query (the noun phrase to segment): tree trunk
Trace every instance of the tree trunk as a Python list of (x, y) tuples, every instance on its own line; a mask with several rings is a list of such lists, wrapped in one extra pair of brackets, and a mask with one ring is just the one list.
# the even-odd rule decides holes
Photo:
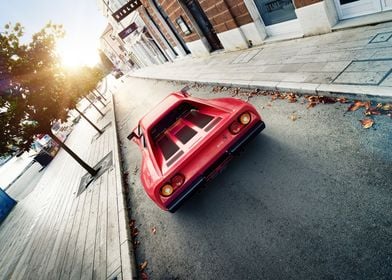
[(106, 102), (107, 100), (104, 96), (99, 90), (95, 89), (96, 93), (97, 92)]
[(104, 115), (92, 101), (86, 96), (85, 97), (92, 106), (99, 112), (102, 117), (104, 117)]
[(105, 107), (106, 107), (106, 104), (100, 99), (102, 98), (97, 97), (99, 96), (95, 94), (93, 90), (92, 93), (97, 100)]
[(101, 130), (96, 126), (87, 118), (85, 114), (82, 113), (79, 109), (75, 107), (75, 109), (88, 123), (92, 126), (93, 126), (94, 129), (98, 131), (99, 134), (103, 134), (103, 131)]
[(51, 138), (62, 148), (75, 160), (89, 173), (92, 175), (90, 176), (95, 176), (98, 172), (99, 171), (94, 169), (85, 162), (78, 156), (56, 136), (50, 131), (48, 133)]

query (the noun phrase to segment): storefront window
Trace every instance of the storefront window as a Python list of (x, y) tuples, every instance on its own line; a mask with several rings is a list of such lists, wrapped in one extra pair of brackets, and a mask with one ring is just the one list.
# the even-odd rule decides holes
[(255, 3), (262, 18), (264, 23), (266, 26), (284, 22), (289, 20), (296, 19), (295, 9), (291, 0), (254, 0)]

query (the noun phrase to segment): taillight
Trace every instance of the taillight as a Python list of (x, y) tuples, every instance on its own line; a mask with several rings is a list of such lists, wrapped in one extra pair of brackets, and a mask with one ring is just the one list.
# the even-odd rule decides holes
[(242, 114), (241, 114), (239, 118), (239, 122), (244, 125), (246, 125), (250, 123), (251, 119), (251, 115), (247, 112), (246, 112)]
[(171, 180), (171, 182), (174, 188), (178, 188), (179, 187), (185, 182), (185, 178), (184, 176), (180, 174), (176, 174)]
[(167, 183), (161, 188), (160, 193), (162, 196), (167, 197), (171, 196), (175, 190), (176, 189), (184, 184), (185, 180), (185, 179), (184, 175), (180, 174), (177, 174), (171, 178), (170, 184), (168, 183)]
[(162, 196), (167, 197), (171, 195), (173, 193), (174, 189), (170, 184), (166, 184), (161, 188), (161, 192), (160, 190)]
[(230, 133), (231, 132), (233, 134), (238, 134), (240, 132), (241, 128), (241, 124), (239, 122), (235, 121), (229, 126)]

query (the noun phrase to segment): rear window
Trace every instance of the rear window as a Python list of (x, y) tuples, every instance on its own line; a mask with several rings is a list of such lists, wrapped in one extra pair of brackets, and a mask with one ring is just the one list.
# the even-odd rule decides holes
[(151, 136), (154, 141), (154, 142), (158, 140), (159, 136), (163, 133), (177, 121), (177, 120), (185, 115), (191, 111), (194, 107), (188, 103), (184, 102), (185, 103), (182, 103), (176, 108), (170, 112), (163, 118), (152, 128), (151, 132)]
[(190, 122), (194, 124), (200, 128), (203, 128), (214, 118), (211, 116), (203, 114), (196, 110), (192, 110), (186, 115), (185, 119)]
[(160, 148), (165, 159), (166, 160), (167, 160), (179, 150), (179, 148), (167, 135), (163, 135), (157, 142), (157, 144)]
[(191, 128), (186, 125), (185, 125), (174, 135), (184, 144), (186, 144), (191, 138), (197, 134), (197, 133), (198, 132)]
[[(215, 118), (213, 117), (199, 112), (195, 107), (188, 103), (184, 102), (164, 116), (151, 130), (150, 134), (153, 141), (160, 150), (168, 166), (178, 159), (184, 152), (181, 147), (190, 141), (193, 137), (197, 136), (198, 130), (205, 128)], [(175, 123), (177, 123), (176, 128), (170, 129)], [(177, 122), (180, 119), (185, 120), (178, 123)], [(175, 140), (173, 139), (178, 139), (179, 141)]]

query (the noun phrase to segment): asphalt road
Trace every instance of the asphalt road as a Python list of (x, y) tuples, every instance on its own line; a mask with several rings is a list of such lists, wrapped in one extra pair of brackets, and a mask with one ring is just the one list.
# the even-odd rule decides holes
[[(385, 116), (376, 116), (374, 128), (363, 129), (358, 120), (365, 118), (362, 110), (346, 113), (348, 104), (319, 105), (309, 109), (302, 102), (289, 103), (285, 100), (271, 101), (270, 97), (259, 96), (250, 99), (264, 118), (267, 127), (247, 148), (244, 154), (232, 161), (227, 168), (204, 189), (195, 195), (174, 214), (162, 211), (145, 194), (139, 178), (141, 157), (137, 145), (125, 139), (141, 116), (170, 92), (179, 89), (184, 85), (172, 82), (162, 82), (125, 77), (109, 83), (109, 89), (115, 93), (116, 111), (125, 169), (129, 174), (129, 188), (131, 212), (139, 232), (136, 238), (140, 243), (136, 250), (137, 264), (147, 261), (146, 272), (151, 279), (392, 279), (392, 120)], [(231, 92), (213, 93), (210, 87), (197, 87), (190, 90), (192, 95), (208, 98), (231, 96)], [(299, 117), (295, 122), (289, 117), (294, 113)]]

